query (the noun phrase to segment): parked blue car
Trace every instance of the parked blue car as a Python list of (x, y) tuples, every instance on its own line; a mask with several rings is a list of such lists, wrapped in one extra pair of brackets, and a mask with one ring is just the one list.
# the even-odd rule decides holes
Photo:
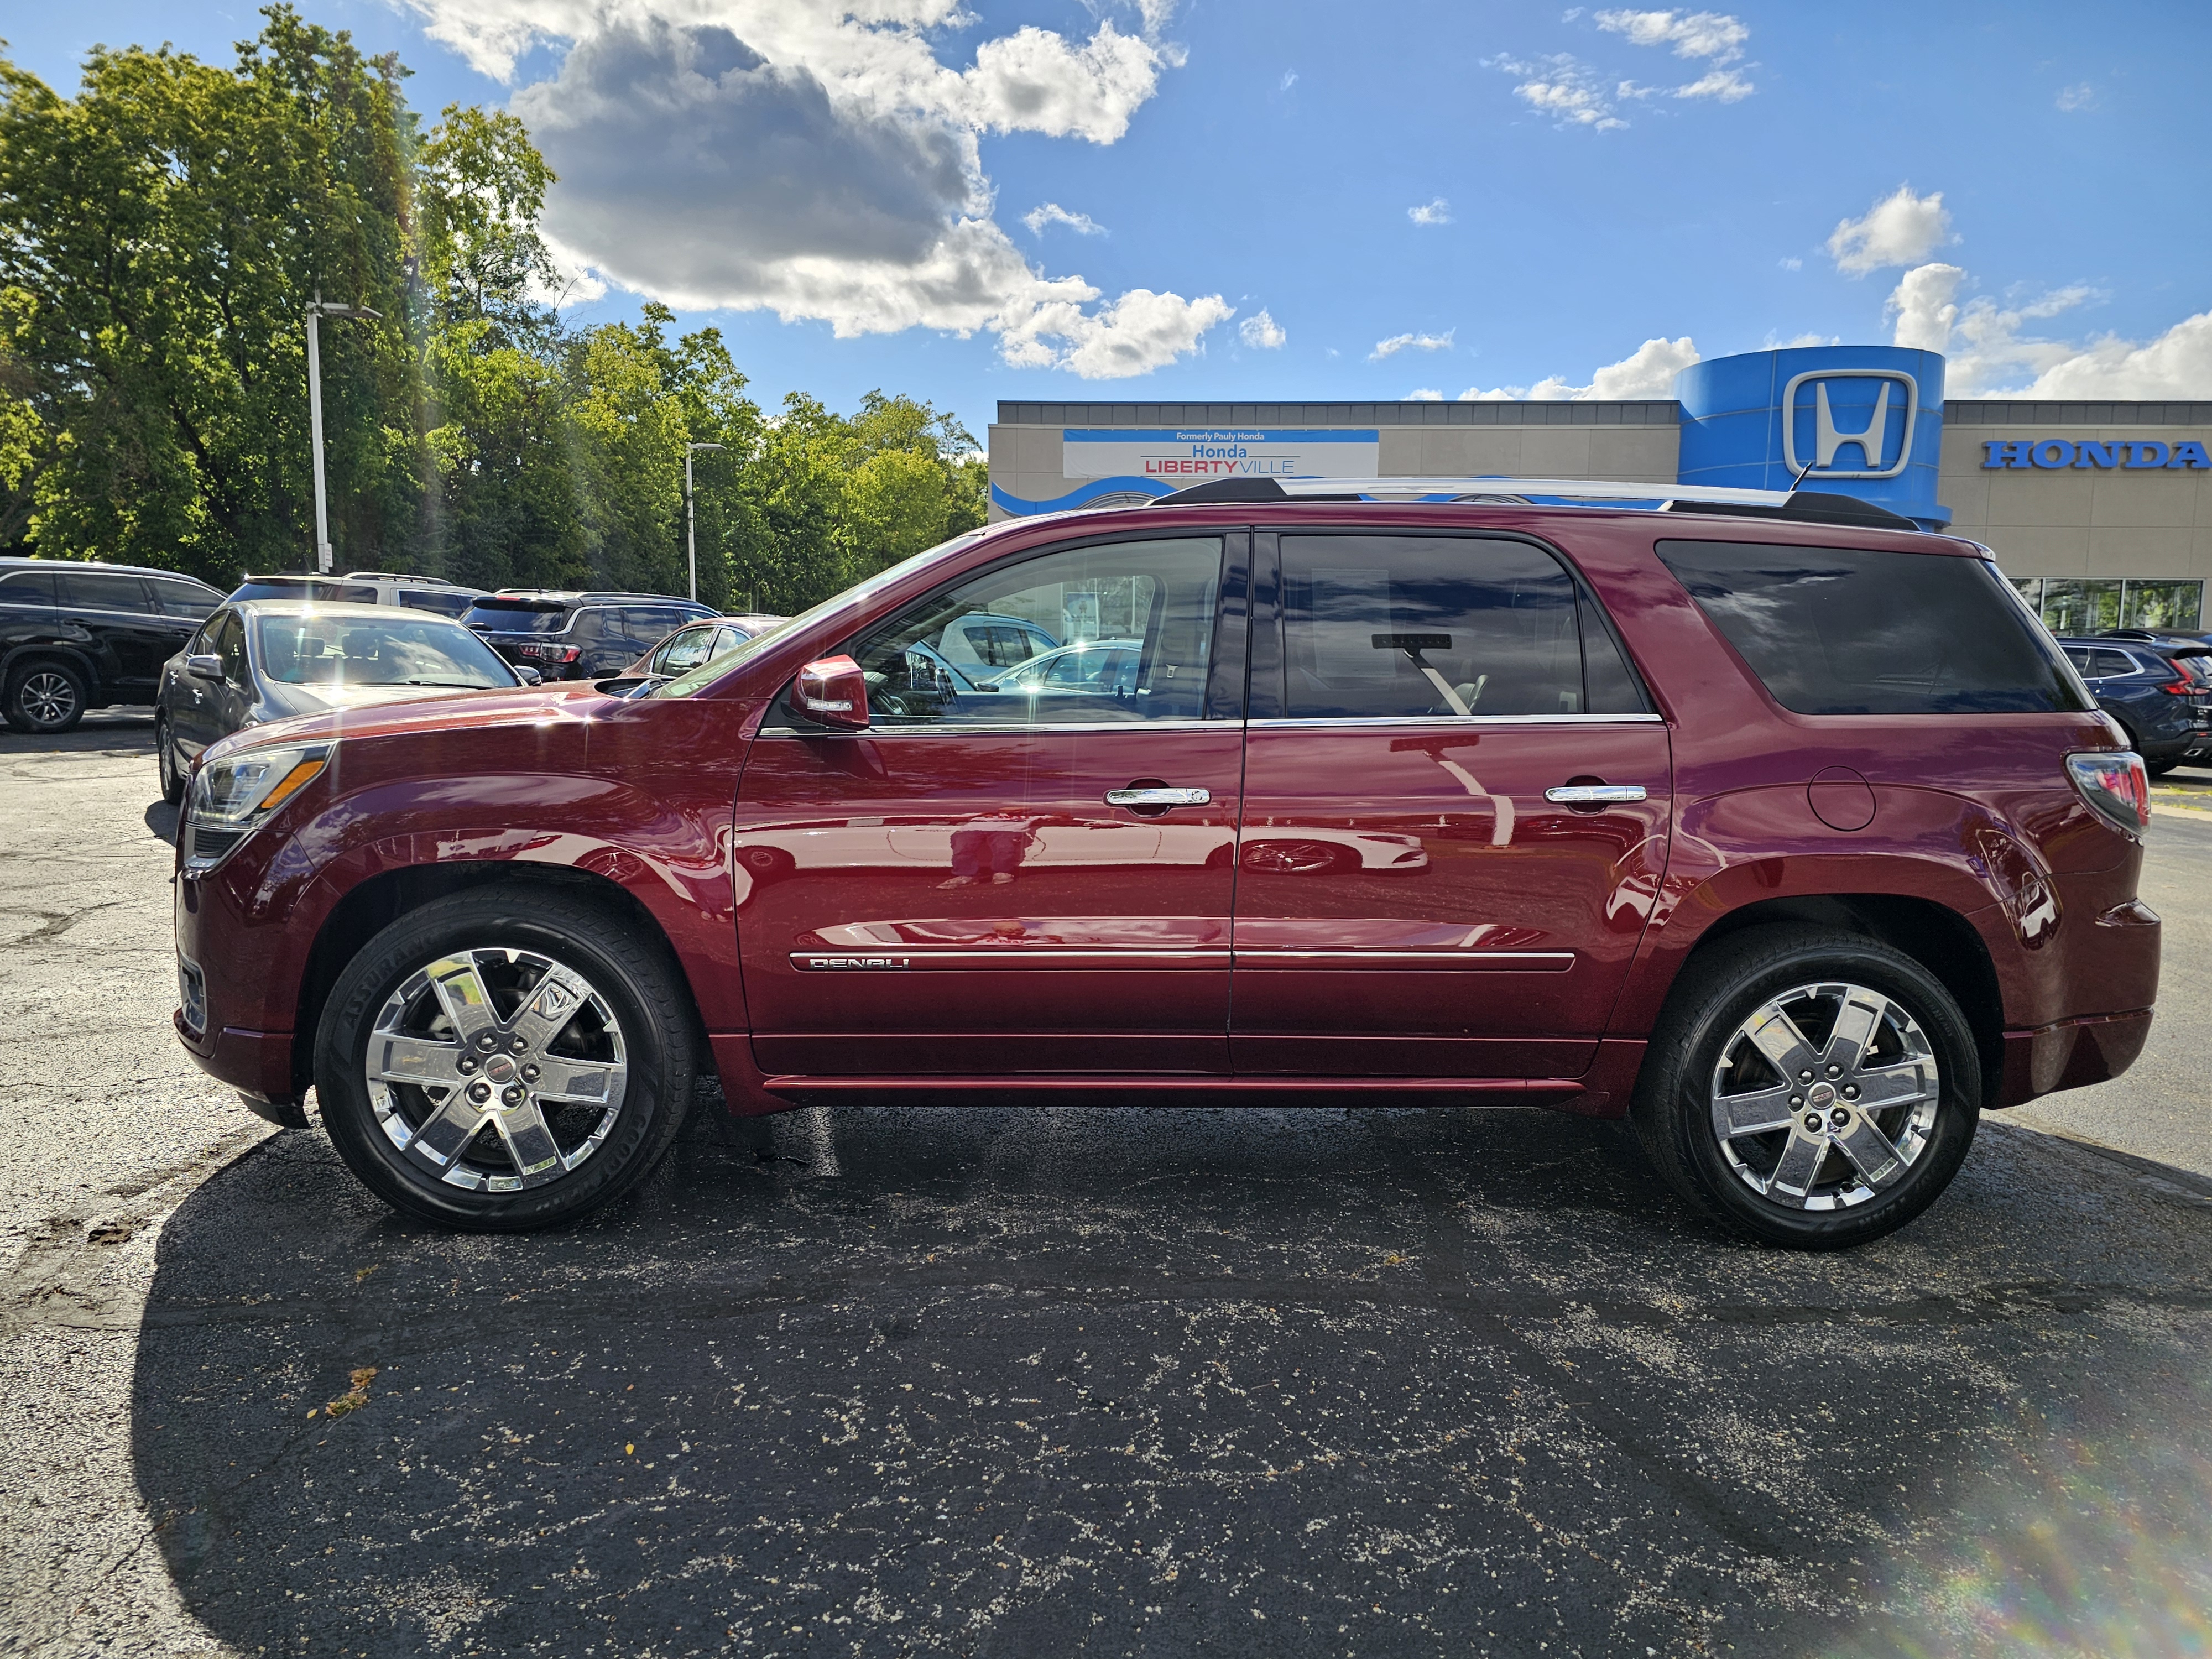
[(2164, 775), (2196, 752), (2212, 750), (2212, 680), (2201, 672), (2212, 647), (2192, 637), (2130, 631), (2094, 636), (2062, 636), (2058, 641), (2104, 711), (2119, 723), (2153, 775)]

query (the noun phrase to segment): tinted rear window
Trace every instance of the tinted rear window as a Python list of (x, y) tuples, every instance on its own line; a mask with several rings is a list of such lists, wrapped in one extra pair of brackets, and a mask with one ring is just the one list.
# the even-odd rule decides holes
[(571, 611), (563, 605), (542, 606), (536, 603), (483, 599), (472, 605), (463, 619), (468, 626), (495, 631), (550, 633), (562, 631)]
[(1724, 543), (1660, 542), (1657, 554), (1784, 707), (1808, 714), (2075, 711), (2086, 707), (2057, 648), (1990, 563), (1954, 556)]

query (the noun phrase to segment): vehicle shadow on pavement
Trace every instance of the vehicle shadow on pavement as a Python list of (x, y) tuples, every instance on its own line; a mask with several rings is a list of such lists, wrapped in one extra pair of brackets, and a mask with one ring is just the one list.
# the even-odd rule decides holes
[(143, 752), (147, 756), (150, 777), (153, 757), (154, 717), (150, 710), (125, 712), (100, 711), (88, 714), (67, 732), (27, 734), (0, 726), (0, 756), (94, 752)]
[(1066, 1653), (1822, 1653), (2193, 1650), (2212, 1603), (2212, 1208), (2060, 1140), (1988, 1125), (1953, 1194), (1904, 1233), (1845, 1255), (1797, 1256), (1723, 1240), (1659, 1193), (1631, 1145), (1608, 1126), (1530, 1112), (844, 1108), (734, 1126), (705, 1106), (664, 1168), (630, 1200), (566, 1231), (511, 1238), (445, 1235), (396, 1221), (350, 1179), (318, 1130), (281, 1134), (208, 1182), (167, 1224), (140, 1340), (131, 1429), (137, 1478), (183, 1600), (212, 1633), (243, 1651)]

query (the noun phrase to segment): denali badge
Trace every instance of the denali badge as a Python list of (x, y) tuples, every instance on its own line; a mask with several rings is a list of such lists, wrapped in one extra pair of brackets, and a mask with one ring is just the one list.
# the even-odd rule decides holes
[(908, 969), (910, 958), (875, 956), (842, 955), (838, 956), (808, 955), (797, 958), (805, 969), (836, 969), (896, 970)]

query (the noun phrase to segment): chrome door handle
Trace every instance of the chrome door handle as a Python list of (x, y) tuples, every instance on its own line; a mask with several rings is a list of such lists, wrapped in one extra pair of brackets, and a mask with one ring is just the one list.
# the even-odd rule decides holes
[(1551, 787), (1545, 791), (1545, 799), (1556, 804), (1586, 805), (1640, 802), (1647, 799), (1647, 791), (1644, 786), (1582, 785)]
[(1211, 804), (1210, 790), (1201, 787), (1134, 787), (1107, 791), (1103, 799), (1108, 805), (1127, 807), (1168, 807), (1182, 805), (1201, 805)]

